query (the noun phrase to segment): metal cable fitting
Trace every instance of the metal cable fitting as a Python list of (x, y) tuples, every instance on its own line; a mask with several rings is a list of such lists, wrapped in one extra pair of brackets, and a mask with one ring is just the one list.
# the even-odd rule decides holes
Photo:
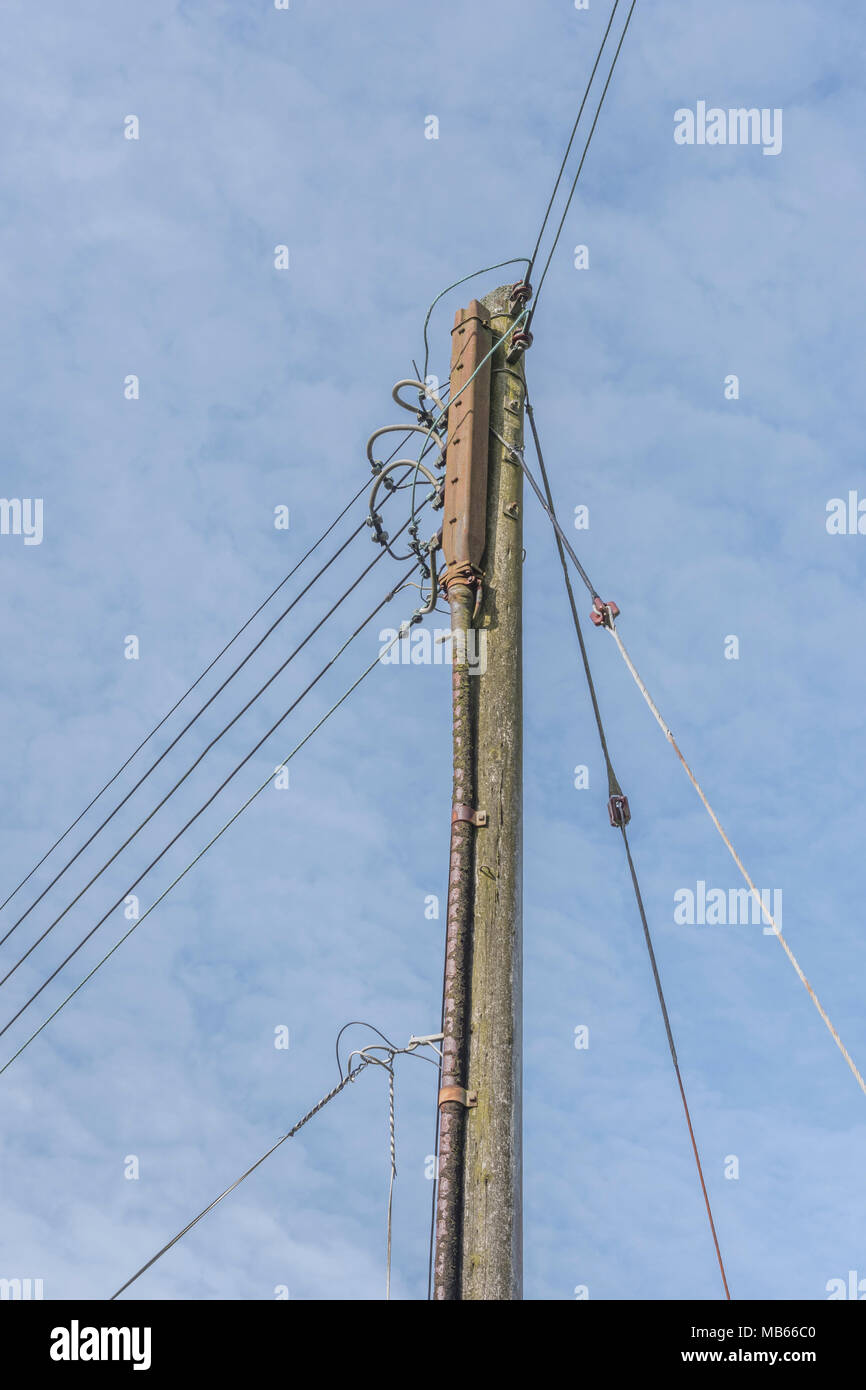
[(593, 607), (590, 613), (590, 620), (597, 627), (605, 627), (614, 630), (614, 621), (620, 614), (620, 610), (616, 603), (612, 601), (605, 602), (597, 596), (593, 599)]
[(631, 819), (631, 815), (627, 797), (623, 794), (611, 796), (608, 803), (608, 809), (611, 826), (615, 828), (623, 828), (628, 825)]

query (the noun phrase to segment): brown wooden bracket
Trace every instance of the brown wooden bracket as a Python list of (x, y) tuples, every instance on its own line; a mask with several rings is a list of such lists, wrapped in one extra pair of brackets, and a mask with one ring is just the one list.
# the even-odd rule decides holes
[(440, 1108), (446, 1102), (456, 1102), (467, 1108), (475, 1108), (478, 1102), (477, 1091), (469, 1090), (455, 1085), (441, 1088), (439, 1092), (438, 1104)]
[(473, 299), (468, 307), (457, 311), (453, 330), (442, 536), (442, 547), (449, 579), (467, 566), (476, 571), (480, 568), (486, 541), (486, 522), (491, 370), (490, 359), (484, 360), (492, 345), (489, 319), (480, 303)]
[(459, 822), (468, 822), (478, 827), (486, 826), (488, 822), (488, 815), (486, 811), (479, 810), (464, 804), (457, 804), (453, 806), (451, 820), (452, 824)]

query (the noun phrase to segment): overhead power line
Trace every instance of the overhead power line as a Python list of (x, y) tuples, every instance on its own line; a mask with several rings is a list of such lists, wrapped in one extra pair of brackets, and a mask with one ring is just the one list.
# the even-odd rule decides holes
[[(319, 621), (248, 701), (209, 742), (198, 756), (155, 806), (56, 917), (0, 979), (1, 987), (68, 913), (179, 789), (209, 753), (291, 663), (334, 613), (354, 591), (384, 556), (380, 551)], [(51, 888), (98, 834), (98, 829), (67, 863), (41, 896)], [(125, 802), (121, 802), (99, 829), (103, 828)], [(25, 913), (18, 921), (24, 921)], [(37, 904), (38, 898), (28, 911)]]
[(681, 764), (748, 887), (763, 916), (775, 935), (862, 1091), (866, 1095), (866, 1082), (806, 976), (777, 923), (763, 899), (684, 756), (635, 667), (612, 620), (603, 624), (613, 637), (627, 667), (666, 738), (673, 748)]
[(527, 330), (531, 327), (532, 319), (537, 308), (540, 293), (563, 229), (603, 105), (635, 7), (636, 0), (632, 1), (596, 110), (594, 118), (569, 193), (556, 233), (535, 292), (534, 306), (527, 322)]
[(201, 1211), (115, 1292), (107, 1301), (114, 1301), (197, 1225), (203, 1218), (236, 1189), (272, 1155), (283, 1143), (292, 1138), (316, 1115), (345, 1089), (374, 1060), (366, 1057), (350, 1072), (288, 1131), (232, 1183)]
[(490, 271), (514, 264), (528, 264), (527, 279), (531, 269), (531, 264), (526, 256), (509, 259), (481, 269), (462, 277), (445, 288), (434, 298), (427, 311), (424, 322), (423, 335), (425, 353), (424, 354), (424, 370), (422, 377), (426, 379), (429, 357), (428, 328), (431, 316), (435, 307), (444, 296), (461, 285)]
[[(417, 1049), (422, 1046), (434, 1046), (434, 1037), (412, 1037), (403, 1048), (389, 1042), (379, 1030), (368, 1024), (357, 1024), (368, 1028), (384, 1040), (382, 1044), (369, 1044), (350, 1053), (344, 1075), (339, 1055), (339, 1045), (342, 1034), (357, 1023), (349, 1023), (341, 1029), (337, 1039), (337, 1059), (340, 1076), (339, 1082), (289, 1130), (227, 1188), (184, 1227), (114, 1293), (108, 1301), (114, 1301), (184, 1237), (211, 1211), (234, 1191), (284, 1143), (295, 1136), (307, 1123), (341, 1093), (370, 1065), (382, 1066), (389, 1074), (389, 1161), (390, 1172), (386, 1227), (386, 1299), (390, 1298), (391, 1250), (393, 1189), (396, 1174), (394, 1087), (394, 1061), (397, 1056), (411, 1056), (437, 1065)], [(373, 1054), (379, 1052), (386, 1054), (384, 1059)], [(352, 1057), (359, 1059), (352, 1067)]]
[[(15, 1014), (0, 1030), (0, 1037), (8, 1030), (121, 904), (126, 897), (163, 857), (254, 755), (333, 665), (356, 637), (391, 600), (418, 566), (417, 560), (404, 575), (399, 585), (382, 599), (308, 685), (204, 803), (163, 848), (160, 852), (29, 998)], [(0, 1075), (96, 971), (133, 932), (240, 815), (271, 782), (273, 772), (265, 780), (222, 827), (116, 944), (0, 1070)], [(375, 659), (352, 685), (277, 766), (283, 768), (380, 662), (383, 654), (403, 635), (398, 631), (397, 636), (378, 652)]]
[(727, 1300), (731, 1296), (699, 1152), (678, 1060), (673, 1034), (639, 882), (626, 831), (630, 813), (612, 763), (600, 708), (566, 562), (566, 550), (568, 550), (595, 602), (595, 590), (564, 535), (557, 519), (552, 491), (541, 446), (533, 409), (527, 392), (526, 407), (544, 488), (543, 495), (529, 472), (522, 455), (516, 455), (554, 529), (558, 554), (608, 777), (610, 820), (621, 832), (632, 883), (671, 1057), (703, 1197), (712, 1239)]
[(528, 266), (527, 280), (531, 279), (532, 273), (546, 226), (561, 182), (578, 128), (620, 1), (614, 0), (610, 16), (589, 78), (586, 85), (579, 109), (572, 128), (570, 136), (545, 212), (544, 216)]
[[(424, 354), (424, 366), (422, 378), (426, 379), (429, 357), (428, 327), (434, 308), (445, 295), (468, 281), (488, 272), (514, 264), (526, 264), (526, 281), (530, 280), (538, 255), (541, 244), (588, 98), (621, 0), (614, 0), (610, 15), (590, 73), (560, 166), (544, 214), (531, 257), (517, 257), (498, 262), (462, 277), (449, 285), (434, 298), (426, 313), (423, 330)], [(582, 158), (550, 256), (555, 250), (587, 151), (625, 35), (635, 5), (633, 1), (605, 86)], [(528, 327), (532, 317), (530, 313), (526, 322)]]
[[(333, 663), (345, 648), (344, 646), (337, 654), (302, 693), (298, 698), (264, 736), (246, 758), (240, 763), (217, 789), (203, 806), (190, 819), (164, 848), (159, 854), (127, 889), (124, 894), (120, 897), (78, 944), (64, 959), (49, 976), (30, 997), (11, 1019), (0, 1030), (1, 1037), (17, 1020), (56, 976), (93, 935), (95, 932), (121, 904), (125, 898), (150, 871), (168, 851), (177, 840), (202, 813), (240, 769), (258, 749), (261, 745), (305, 696), (308, 690), (312, 688), (326, 671)], [(55, 1011), (49, 1016), (35, 1033), (31, 1035), (19, 1049), (0, 1070), (0, 1075), (11, 1063), (51, 1020), (60, 1011), (95, 972), (110, 956), (113, 952), (137, 927), (147, 914), (143, 914), (133, 926), (117, 944), (97, 964), (94, 968), (66, 998), (61, 1003)], [(526, 317), (528, 311), (524, 308), (505, 333), (493, 343), (489, 351), (467, 381), (461, 385), (460, 391), (455, 394), (459, 396), (469, 385), (486, 360), (490, 357), (503, 340), (509, 336)], [(245, 803), (236, 814), (217, 834), (205, 847), (206, 848), (200, 853), (204, 854), (219, 837), (246, 807), (250, 803)], [(166, 891), (166, 893), (172, 889), (175, 885), (196, 862), (202, 855), (198, 855), (187, 867), (173, 882)], [(376, 659), (370, 666), (361, 676), (356, 684), (359, 684), (375, 667), (378, 663), (382, 654), (380, 652)], [(448, 406), (441, 407), (438, 415), (433, 422), (434, 426), (445, 416)], [(253, 795), (252, 799), (259, 794), (270, 781), (270, 775), (264, 784)], [(148, 912), (152, 910), (160, 902), (165, 895), (164, 893), (151, 907)], [(393, 590), (391, 594), (387, 596), (383, 603), (390, 601), (390, 599), (397, 590)], [(416, 562), (408, 572), (410, 575), (418, 566), (419, 562)], [(378, 610), (378, 607), (365, 622), (369, 622)], [(361, 629), (359, 628), (348, 641), (354, 640), (353, 639)], [(343, 698), (347, 697), (355, 687), (354, 685), (346, 694)], [(291, 756), (293, 756), (303, 744), (300, 744), (293, 752)], [(406, 438), (411, 435), (412, 430), (408, 430)], [(320, 726), (317, 724), (311, 734)], [(413, 510), (413, 516), (417, 510), (421, 507)], [(402, 636), (402, 628), (398, 636)], [(392, 641), (388, 646), (394, 645)], [(422, 458), (425, 450), (422, 450)], [(404, 583), (408, 575), (404, 577)], [(379, 607), (384, 606), (380, 603)], [(426, 505), (423, 502), (421, 506)]]
[[(163, 726), (276, 595), (312, 555), (353, 506), (368, 491), (369, 483), (365, 482), (294, 566), (248, 618), (169, 710), (157, 723), (78, 815), (10, 893), (0, 905), (0, 912), (11, 901), (83, 818), (133, 761), (137, 755)], [(232, 679), (309, 589), (309, 584), (270, 628), (228, 679)], [(319, 572), (311, 583), (315, 582), (364, 528), (363, 522)], [(390, 463), (399, 451), (411, 437), (412, 431), (408, 430), (385, 462)], [(225, 687), (228, 682), (224, 682), (198, 713), (197, 718)], [(25, 918), (21, 917), (0, 940), (0, 946)], [(194, 723), (195, 718), (181, 732), (180, 738)], [(169, 752), (177, 739), (164, 752)], [(140, 786), (140, 781), (133, 790)]]
[(137, 755), (176, 711), (268, 604), (285, 585), (331, 532), (364, 492), (366, 485), (354, 496), (333, 521), (243, 624), (168, 711), (157, 723), (66, 829), (43, 855), (0, 905), (1, 911), (12, 899), (129, 765)]
[[(515, 454), (540, 500), (554, 528), (556, 535), (594, 597), (594, 605), (600, 619), (598, 625), (610, 632), (627, 667), (658, 725), (673, 748), (682, 766), (738, 868), (764, 918), (778, 940), (861, 1089), (866, 1095), (866, 1082), (807, 978), (777, 923), (754, 883), (682, 752), (629, 655), (616, 627), (614, 606), (602, 602), (562, 531), (551, 505), (547, 506), (522, 456)], [(540, 467), (544, 468), (542, 455), (537, 446)], [(533, 424), (533, 435), (537, 445), (537, 433)]]
[(727, 1300), (731, 1300), (731, 1295), (703, 1171), (677, 1055), (669, 1016), (656, 959), (642, 895), (630, 848), (625, 823), (618, 826), (622, 836), (632, 883), (640, 917), (671, 1056), (696, 1165), (708, 1220)]
[[(0, 939), (0, 947), (24, 921), (114, 818), (181, 740), (264, 643), (278, 626), (313, 586), (321, 576), (348, 546), (364, 526), (360, 527), (344, 542), (301, 592), (277, 618), (254, 646), (155, 760), (127, 793), (112, 809), (102, 822), (80, 846)], [(237, 715), (207, 747), (200, 756), (147, 819), (149, 820), (198, 764), (205, 755), (241, 715)], [(275, 677), (287, 666), (301, 648), (299, 646), (276, 673)], [(145, 824), (145, 819), (120, 849), (125, 847)], [(114, 859), (114, 855), (87, 886), (88, 888)], [(0, 981), (1, 986), (17, 966), (12, 968)], [(266, 687), (264, 685), (253, 699), (258, 697)], [(79, 899), (74, 898), (69, 908)], [(52, 927), (61, 919), (57, 917)], [(314, 629), (310, 636), (318, 629)]]

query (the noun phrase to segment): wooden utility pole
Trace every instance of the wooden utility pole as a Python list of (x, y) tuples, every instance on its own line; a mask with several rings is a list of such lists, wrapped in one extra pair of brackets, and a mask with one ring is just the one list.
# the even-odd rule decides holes
[(469, 646), (486, 539), (487, 471), (490, 417), (490, 333), (488, 317), (476, 300), (456, 314), (452, 340), (450, 391), (442, 547), (447, 562), (442, 581), (451, 609), (452, 656), (453, 787), (442, 1020), (443, 1037), (439, 1124), (435, 1275), (434, 1292), (436, 1300), (460, 1300), (466, 1120), (474, 1095), (468, 1089), (469, 983), (477, 826), (475, 726)]
[[(477, 831), (475, 891), (471, 944), (469, 1078), (478, 1098), (467, 1125), (461, 1274), (463, 1299), (505, 1300), (522, 1298), (522, 643), (523, 470), (497, 436), (516, 449), (523, 446), (524, 384), (521, 363), (507, 363), (508, 339), (492, 357), (484, 578), (478, 622), (487, 669), (471, 682), (476, 719), (476, 803), (487, 816), (487, 826)], [(488, 311), (494, 341), (506, 333), (512, 322), (509, 287), (503, 287), (481, 301)]]
[[(510, 337), (489, 361), (489, 386), (457, 396), (471, 366), (511, 327), (516, 310), (510, 285), (459, 312), (454, 330), (443, 530), (444, 584), (452, 608), (455, 772), (446, 956), (436, 1273), (436, 1299), (514, 1300), (522, 1297), (522, 472), (509, 450), (522, 448), (524, 384), (520, 360), (510, 362)], [(474, 643), (456, 635), (474, 626)], [(459, 342), (477, 335), (470, 352)]]

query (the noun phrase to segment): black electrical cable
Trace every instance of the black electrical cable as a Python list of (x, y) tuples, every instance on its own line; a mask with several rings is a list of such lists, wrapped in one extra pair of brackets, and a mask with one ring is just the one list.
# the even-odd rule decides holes
[[(573, 621), (579, 644), (582, 661), (588, 685), (593, 710), (608, 776), (609, 795), (623, 796), (609, 753), (602, 719), (581, 626), (579, 619), (571, 581), (566, 562), (563, 541), (559, 530), (555, 525), (554, 532)], [(535, 421), (534, 413), (527, 389), (525, 397), (526, 407), (545, 492), (547, 512), (552, 522), (556, 520), (552, 495)], [(589, 588), (595, 594), (591, 583)]]
[(123, 843), (37, 939), (30, 946), (0, 980), (0, 988), (57, 925), (138, 834), (146, 826), (199, 765), (207, 754), (239, 720), (288, 666), (369, 573), (384, 557), (386, 552), (381, 549), (371, 562), (259, 689), (210, 742), (148, 815), (139, 824)]
[[(111, 821), (210, 706), (288, 614), (351, 543), (362, 528), (363, 524), (346, 540), (300, 593), (295, 598), (229, 675), (127, 793), (113, 808), (108, 815), (71, 857), (0, 939), (0, 947), (24, 921), (93, 841)], [(2, 984), (7, 976), (0, 980)]]
[[(57, 873), (28, 907), (0, 938), (1, 947), (11, 935), (26, 919), (34, 909), (125, 805), (211, 705), (234, 678), (249, 661), (287, 616), (318, 581), (321, 577), (366, 527), (366, 521), (363, 521), (340, 546), (309, 582), (283, 611), (232, 671), (180, 731), (121, 800), (113, 808), (106, 817)], [(0, 980), (1, 985), (8, 976)], [(411, 472), (411, 467), (404, 476)], [(261, 694), (265, 686), (257, 694)], [(385, 500), (392, 494), (388, 493)]]
[(584, 109), (617, 11), (620, 0), (615, 0), (591, 73), (585, 88), (583, 96), (548, 204), (544, 216), (530, 261), (526, 279), (530, 280), (540, 245), (571, 150)]
[[(731, 1297), (699, 1154), (677, 1056), (672, 1029), (661, 982), (642, 895), (630, 848), (624, 820), (620, 818), (617, 826), (621, 831), (634, 892), (643, 930), (668, 1042), (707, 1213), (709, 1224), (727, 1299)], [(552, 492), (542, 453), (533, 411), (527, 393), (526, 404), (547, 502), (545, 509), (553, 525), (555, 538), (581, 654), (583, 667), (589, 690), (608, 775), (609, 796), (623, 796), (612, 764), (589, 661), (573, 595), (560, 528), (556, 516)]]
[(429, 307), (424, 321), (423, 336), (425, 353), (424, 358), (424, 376), (419, 379), (426, 382), (427, 368), (429, 364), (429, 348), (427, 332), (431, 315), (436, 305), (447, 293), (470, 280), (488, 272), (513, 264), (530, 264), (524, 256), (503, 261), (471, 273), (450, 284), (438, 294)]
[[(101, 788), (75, 819), (43, 855), (0, 905), (0, 912), (9, 903), (82, 819), (129, 765), (139, 753), (207, 675), (268, 604), (309, 558), (339, 523), (351, 508), (369, 489), (369, 482), (365, 481), (361, 488), (354, 495), (334, 520), (298, 561), (295, 565), (237, 631), (225, 646), (192, 683), (185, 692), (150, 731), (113, 775)], [(398, 452), (411, 437), (413, 431), (409, 430), (385, 462), (386, 464), (392, 461)], [(0, 946), (23, 919), (25, 918), (21, 917), (0, 940)], [(363, 527), (359, 527), (349, 539), (354, 539)], [(273, 629), (271, 627), (262, 639), (263, 642)], [(328, 566), (326, 564), (316, 577), (320, 576)], [(211, 699), (216, 697), (224, 687), (220, 688)], [(257, 647), (256, 646), (246, 659), (254, 653)], [(277, 621), (281, 621), (290, 608)], [(166, 752), (170, 751), (171, 744)], [(303, 596), (304, 591), (299, 597)]]
[[(566, 550), (576, 569), (594, 601), (599, 597), (591, 580), (567, 538), (559, 521), (546, 502), (542, 492), (525, 462), (521, 450), (514, 449), (498, 436), (497, 436), (519, 462), (525, 477), (530, 484), (543, 509), (551, 522), (560, 545)], [(530, 421), (537, 451), (540, 458), (540, 446), (527, 398), (527, 407), (530, 412)]]
[(641, 892), (624, 824), (619, 824), (622, 836), (633, 886), (660, 1006), (670, 1052), (680, 1093), (713, 1241), (727, 1300), (731, 1300), (731, 1296), (710, 1203), (679, 1065), (671, 1026)]
[(555, 237), (535, 293), (534, 305), (526, 324), (526, 331), (529, 331), (534, 313), (537, 308), (539, 296), (563, 228), (602, 108), (629, 25), (635, 8), (636, 0), (632, 0), (630, 8), (620, 37), (583, 151)]
[[(321, 669), (313, 679), (221, 783), (199, 809), (193, 814), (150, 863), (126, 889), (107, 911), (42, 983), (13, 1016), (0, 1030), (0, 1037), (9, 1029), (120, 905), (190, 827), (203, 813), (270, 737), (281, 725), (334, 664), (339, 656), (354, 639), (392, 599), (396, 590), (392, 590), (384, 596), (372, 611), (358, 626), (339, 650)], [(418, 568), (417, 560), (404, 575), (400, 585)]]

